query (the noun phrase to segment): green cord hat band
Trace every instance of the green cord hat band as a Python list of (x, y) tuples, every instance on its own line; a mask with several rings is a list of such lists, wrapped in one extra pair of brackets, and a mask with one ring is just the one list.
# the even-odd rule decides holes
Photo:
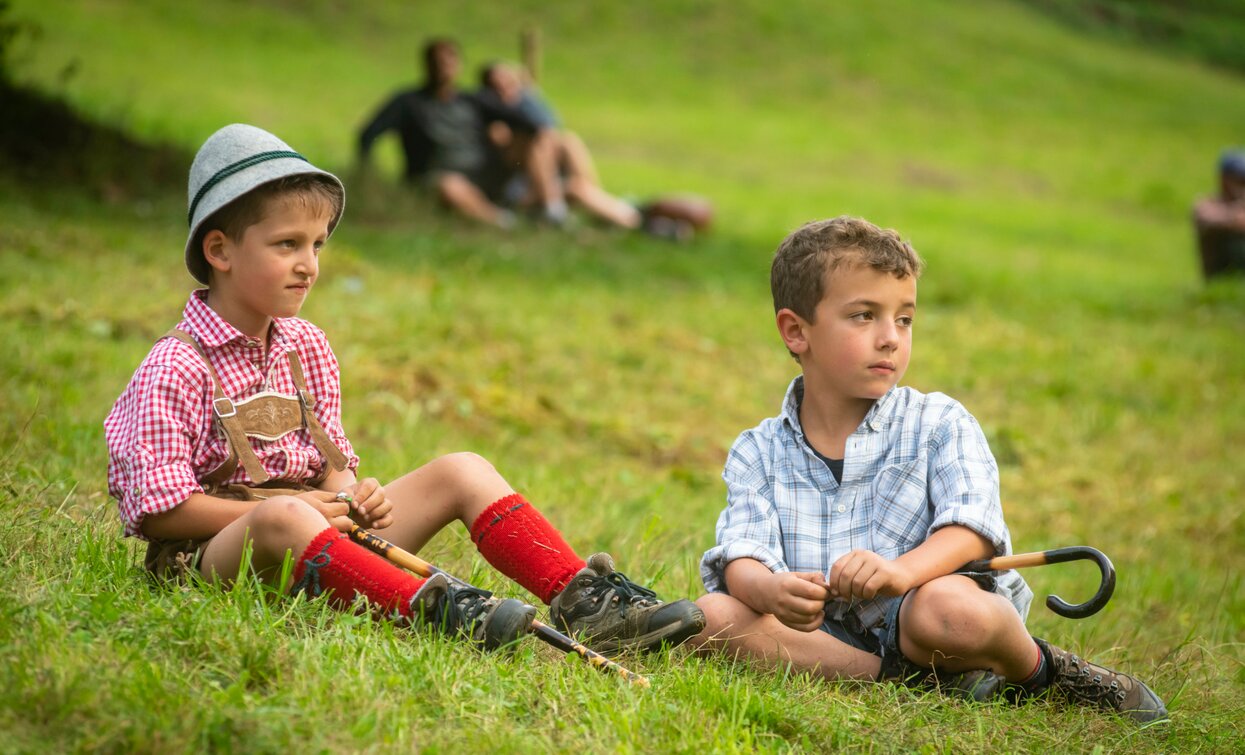
[(223, 168), (206, 181), (196, 194), (190, 205), (188, 216), (188, 225), (193, 224), (196, 208), (203, 196), (218, 183), (228, 177), (257, 164), (271, 160), (285, 158), (294, 158), (310, 164), (306, 158), (297, 152), (285, 150), (278, 150), (258, 153)]

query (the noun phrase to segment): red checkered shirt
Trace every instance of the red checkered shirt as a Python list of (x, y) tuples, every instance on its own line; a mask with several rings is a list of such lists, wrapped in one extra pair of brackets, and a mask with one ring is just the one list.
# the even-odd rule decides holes
[[(229, 454), (228, 442), (214, 425), (212, 409), (213, 388), (211, 374), (193, 347), (173, 338), (163, 338), (154, 345), (103, 423), (109, 452), (108, 481), (110, 495), (117, 500), (126, 535), (141, 537), (142, 517), (170, 510), (204, 489), (198, 481), (225, 461)], [(358, 461), (342, 427), (338, 363), (322, 330), (299, 318), (275, 318), (267, 353), (262, 342), (247, 336), (221, 318), (205, 302), (206, 290), (191, 294), (178, 327), (193, 336), (206, 353), (221, 380), (224, 394), (237, 402), (265, 390), (297, 395), (286, 355), (291, 350), (298, 354), (309, 392), (315, 397), (314, 413), (331, 440), (346, 454), (349, 469), (357, 470)], [(303, 482), (319, 476), (327, 466), (305, 428), (271, 441), (249, 438), (251, 446), (271, 479)], [(240, 463), (229, 483), (253, 484)]]

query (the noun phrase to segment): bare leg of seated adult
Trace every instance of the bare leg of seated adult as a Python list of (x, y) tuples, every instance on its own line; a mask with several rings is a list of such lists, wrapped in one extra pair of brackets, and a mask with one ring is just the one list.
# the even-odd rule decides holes
[(579, 177), (599, 187), (601, 182), (591, 154), (583, 141), (576, 133), (569, 131), (559, 131), (558, 136), (558, 163), (567, 177)]
[(558, 141), (556, 132), (548, 130), (536, 134), (528, 142), (523, 166), (530, 182), (535, 199), (543, 209), (546, 219), (556, 224), (562, 224), (567, 218), (567, 208), (566, 197), (558, 171), (557, 156)]
[(548, 133), (555, 146), (557, 164), (564, 179), (566, 198), (582, 206), (591, 215), (621, 227), (631, 229), (639, 228), (643, 220), (642, 214), (632, 205), (612, 195), (602, 187), (594, 162), (586, 145), (578, 135), (569, 131), (557, 131)]
[(513, 224), (513, 216), (507, 211), (493, 204), (479, 187), (461, 173), (446, 172), (438, 175), (435, 185), (439, 199), (453, 210), (469, 218), (501, 228), (510, 228)]
[(610, 194), (599, 186), (581, 177), (571, 177), (566, 180), (566, 196), (583, 207), (592, 215), (620, 227), (631, 229), (639, 228), (643, 219), (639, 210), (632, 205)]

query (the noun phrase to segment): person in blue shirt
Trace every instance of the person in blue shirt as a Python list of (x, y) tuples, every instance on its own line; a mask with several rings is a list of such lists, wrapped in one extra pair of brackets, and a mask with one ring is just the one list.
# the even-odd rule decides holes
[(830, 678), (892, 680), (981, 701), (1002, 694), (1017, 700), (1048, 690), (1065, 699), (1114, 711), (1143, 722), (1167, 717), (1164, 703), (1140, 680), (1084, 660), (1029, 634), (1023, 622), (1033, 595), (1018, 573), (958, 574), (955, 570), (973, 560), (1010, 554), (1011, 544), (1000, 501), (998, 469), (980, 426), (962, 405), (945, 395), (898, 386), (909, 364), (922, 261), (897, 232), (845, 216), (804, 225), (782, 241), (772, 262), (771, 283), (779, 335), (803, 372), (790, 383), (780, 414), (739, 435), (726, 461), (727, 506), (718, 519), (715, 546), (703, 555), (701, 571), (708, 594), (698, 599), (708, 625), (693, 641), (705, 653), (723, 652), (774, 667), (790, 666)]
[[(613, 225), (629, 229), (639, 229), (645, 220), (641, 210), (604, 189), (589, 149), (576, 133), (565, 128), (549, 103), (539, 92), (523, 69), (514, 64), (496, 60), (481, 67), (480, 86), (474, 95), (479, 101), (498, 111), (508, 110), (521, 120), (536, 125), (535, 131), (517, 130), (497, 118), (488, 125), (490, 139), (503, 155), (503, 161), (512, 166), (523, 166), (534, 142), (551, 152), (559, 185), (568, 201), (583, 208), (591, 215)], [(520, 205), (540, 197), (539, 186), (530, 180), (529, 171), (516, 171), (517, 180), (509, 183), (510, 200)]]
[[(497, 120), (489, 124), (489, 138), (504, 156), (503, 161), (517, 168), (523, 166), (534, 139), (550, 151), (558, 179), (566, 197), (595, 217), (619, 227), (640, 230), (650, 235), (674, 241), (688, 241), (711, 226), (713, 215), (712, 205), (704, 198), (684, 193), (650, 198), (638, 204), (619, 198), (604, 189), (590, 150), (577, 133), (564, 127), (553, 107), (537, 88), (530, 74), (517, 64), (495, 60), (482, 67), (476, 98), (494, 108), (508, 109), (518, 117), (537, 125), (539, 130), (533, 134), (511, 128), (507, 123)], [(529, 204), (540, 196), (527, 171), (517, 171), (507, 186), (508, 199), (518, 206)]]
[(360, 131), (357, 145), (359, 164), (366, 167), (375, 140), (392, 131), (401, 139), (405, 160), (405, 179), (429, 187), (446, 207), (470, 219), (506, 229), (515, 226), (515, 215), (507, 205), (506, 186), (515, 166), (508, 164), (488, 140), (488, 125), (503, 122), (511, 131), (528, 135), (521, 158), (522, 168), (538, 191), (536, 201), (545, 219), (560, 226), (567, 217), (567, 205), (556, 176), (552, 143), (541, 135), (549, 130), (515, 110), (458, 90), (457, 80), (462, 64), (459, 46), (453, 39), (437, 38), (428, 41), (423, 48), (424, 84), (397, 92), (387, 99)]

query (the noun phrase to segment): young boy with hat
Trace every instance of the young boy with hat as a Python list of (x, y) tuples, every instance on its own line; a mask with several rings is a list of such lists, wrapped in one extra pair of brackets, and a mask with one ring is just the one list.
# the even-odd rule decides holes
[(498, 600), (485, 590), (455, 588), (441, 575), (422, 580), (394, 566), (343, 535), (355, 523), (383, 532), (396, 545), (413, 553), (453, 520), (462, 521), (485, 559), (549, 605), (555, 624), (606, 652), (679, 643), (703, 627), (703, 614), (687, 600), (665, 603), (618, 572), (607, 554), (595, 554), (585, 564), (554, 527), (482, 458), (466, 452), (439, 457), (387, 485), (355, 476), (359, 462), (342, 428), (338, 364), (322, 331), (296, 316), (316, 280), (323, 247), (342, 216), (345, 189), (336, 177), (317, 168), (274, 135), (239, 123), (215, 132), (200, 149), (190, 170), (186, 266), (205, 288), (192, 292), (179, 325), (156, 343), (105, 420), (111, 495), (117, 500), (126, 535), (149, 540), (147, 567), (163, 577), (194, 570), (208, 580), (235, 581), (249, 549), (249, 568), (266, 581), (278, 580), (285, 558), (294, 555), (293, 590), (324, 594), (338, 607), (349, 608), (360, 595), (376, 612), (405, 621), (423, 620), (492, 649), (513, 642), (529, 627), (536, 610), (516, 600)]
[(728, 502), (717, 523), (716, 545), (703, 555), (702, 575), (709, 594), (699, 598), (708, 626), (693, 642), (704, 651), (726, 652), (833, 678), (896, 680), (978, 700), (1005, 693), (1018, 698), (1049, 690), (1075, 702), (1102, 707), (1145, 722), (1167, 716), (1162, 701), (1138, 679), (1091, 663), (1028, 634), (1023, 623), (1033, 594), (1014, 570), (995, 575), (952, 573), (972, 560), (1010, 553), (1011, 546), (1000, 503), (998, 470), (980, 427), (962, 405), (947, 396), (898, 386), (909, 363), (921, 260), (897, 234), (857, 218), (841, 217), (804, 225), (782, 241), (772, 263), (771, 284), (779, 334), (803, 371), (789, 386), (780, 414), (739, 435), (723, 470)]

